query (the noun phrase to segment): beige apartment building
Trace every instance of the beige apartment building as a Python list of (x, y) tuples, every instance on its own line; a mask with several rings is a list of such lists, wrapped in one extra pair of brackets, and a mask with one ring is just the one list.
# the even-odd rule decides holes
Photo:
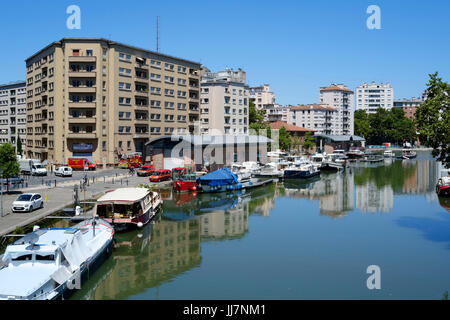
[(333, 135), (354, 135), (354, 92), (344, 85), (342, 84), (333, 84), (327, 87), (320, 87), (320, 104), (327, 105), (337, 110), (336, 115), (334, 122)]
[(26, 60), (27, 106), (27, 140), (26, 151), (28, 157), (46, 160), (51, 164), (65, 164), (70, 157), (87, 157), (100, 165), (111, 166), (117, 163), (122, 155), (137, 152), (142, 152), (145, 142), (152, 138), (174, 134), (188, 134), (194, 132), (194, 125), (199, 119), (199, 104), (200, 64), (186, 60), (100, 38), (64, 38), (45, 47)]

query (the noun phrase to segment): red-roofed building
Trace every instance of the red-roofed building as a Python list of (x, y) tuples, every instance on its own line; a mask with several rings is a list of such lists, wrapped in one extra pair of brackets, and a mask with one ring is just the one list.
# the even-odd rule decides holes
[(296, 137), (300, 138), (300, 142), (303, 143), (304, 139), (304, 135), (305, 136), (307, 132), (310, 132), (313, 137), (314, 133), (314, 130), (297, 126), (281, 121), (270, 122), (270, 126), (272, 130), (280, 130), (283, 126), (287, 131), (291, 137)]

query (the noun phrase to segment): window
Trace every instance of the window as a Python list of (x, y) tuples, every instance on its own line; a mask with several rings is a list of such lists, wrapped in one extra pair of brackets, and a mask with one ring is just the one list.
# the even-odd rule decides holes
[(72, 50), (72, 56), (79, 56), (80, 54), (80, 50), (78, 49), (74, 50)]
[(89, 56), (93, 56), (93, 50), (92, 49), (88, 49), (87, 51), (86, 49), (86, 55)]

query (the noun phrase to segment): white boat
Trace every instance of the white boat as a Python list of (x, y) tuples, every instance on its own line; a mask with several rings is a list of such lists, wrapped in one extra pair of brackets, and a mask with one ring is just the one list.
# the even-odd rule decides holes
[(88, 276), (110, 255), (112, 248), (114, 233), (113, 227), (101, 219), (88, 219), (70, 228), (60, 228), (38, 229), (16, 241), (7, 247), (2, 259), (5, 265), (0, 268), (0, 299), (13, 300), (47, 300), (64, 298), (73, 293), (73, 289), (80, 289), (84, 279)]
[(294, 165), (285, 169), (284, 171), (283, 178), (286, 179), (292, 179), (290, 178), (299, 179), (306, 179), (314, 177), (320, 175), (320, 170), (310, 162), (308, 161), (309, 162), (304, 162), (297, 165)]
[(146, 225), (155, 215), (162, 205), (162, 200), (159, 193), (151, 191), (146, 188), (120, 188), (107, 193), (98, 199), (96, 205), (96, 214), (101, 218), (112, 224), (116, 231), (124, 231), (129, 229)]
[(282, 169), (278, 169), (278, 164), (273, 162), (269, 162), (260, 169), (260, 171), (254, 176), (263, 177), (267, 177), (278, 178), (283, 176), (283, 171)]
[(395, 153), (391, 150), (386, 150), (383, 152), (383, 156), (387, 158), (391, 158), (395, 157)]
[(347, 164), (345, 157), (340, 154), (333, 154), (335, 153), (328, 155), (323, 162), (322, 166), (321, 166), (320, 170), (331, 171), (336, 171), (343, 170), (346, 168)]
[(311, 155), (310, 159), (312, 164), (318, 169), (319, 169), (322, 167), (327, 155), (326, 154), (326, 153), (318, 153)]

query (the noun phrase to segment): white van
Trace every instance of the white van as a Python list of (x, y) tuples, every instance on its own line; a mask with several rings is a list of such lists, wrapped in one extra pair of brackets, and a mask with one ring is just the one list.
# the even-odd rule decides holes
[(54, 171), (55, 176), (67, 177), (71, 177), (73, 173), (72, 168), (67, 166), (62, 166), (58, 168)]

